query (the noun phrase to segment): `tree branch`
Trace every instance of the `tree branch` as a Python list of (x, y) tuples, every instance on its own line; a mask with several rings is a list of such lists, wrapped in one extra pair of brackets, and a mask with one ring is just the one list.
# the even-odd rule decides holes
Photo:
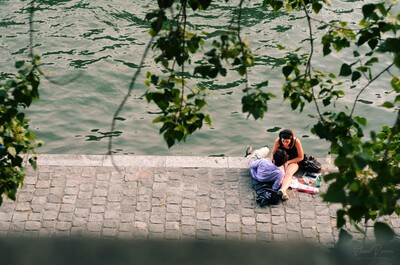
[[(242, 12), (242, 8), (244, 1), (245, 0), (240, 0), (240, 2), (238, 6), (239, 10), (238, 11), (237, 32), (237, 36), (240, 43), (240, 44), (242, 55), (244, 65), (246, 62), (244, 54), (244, 47), (241, 36), (241, 26)], [(245, 90), (248, 94), (248, 76), (247, 67), (245, 64)]]
[(388, 161), (389, 159), (389, 153), (390, 145), (392, 141), (395, 134), (399, 133), (400, 129), (400, 110), (398, 110), (398, 114), (396, 120), (396, 121), (392, 129), (392, 131), (390, 135), (389, 136), (388, 143), (387, 141), (387, 146), (384, 153), (383, 157), (383, 161)]
[(392, 63), (382, 71), (376, 76), (370, 80), (368, 82), (360, 91), (357, 95), (354, 101), (352, 109), (350, 115), (350, 117), (352, 117), (358, 100), (361, 95), (369, 86), (370, 85), (376, 80), (384, 73), (389, 71), (389, 69), (396, 63)]
[[(310, 48), (310, 52), (306, 66), (305, 74), (305, 78), (307, 78), (307, 75), (311, 80), (311, 63), (312, 57), (314, 53), (314, 44), (312, 27), (311, 18), (308, 12), (305, 4), (303, 2), (303, 7), (307, 20), (309, 30)], [(313, 100), (318, 114), (321, 120), (324, 121), (324, 119), (319, 108), (319, 107), (315, 94), (314, 88), (315, 87), (311, 86), (312, 96), (313, 94)]]
[[(183, 57), (185, 53), (185, 39), (187, 19), (187, 1), (185, 0), (183, 0), (182, 7), (183, 22), (182, 43), (182, 53)], [(185, 60), (184, 60), (181, 67), (182, 77), (181, 97), (181, 101), (179, 114), (179, 118), (181, 118), (182, 112), (182, 108), (184, 100), (185, 86), (185, 79), (184, 75), (185, 69)]]
[(33, 21), (35, 6), (35, 0), (32, 0), (30, 3), (29, 14), (30, 12), (29, 19), (29, 52), (28, 56), (33, 60), (34, 55), (33, 50)]
[(30, 4), (29, 11), (29, 42), (28, 55), (32, 61), (34, 71), (36, 69), (40, 74), (42, 76), (48, 81), (53, 84), (58, 85), (66, 85), (72, 83), (82, 75), (82, 73), (81, 73), (65, 82), (58, 82), (53, 80), (44, 73), (41, 68), (37, 63), (35, 59), (34, 58), (34, 31), (33, 26), (34, 22), (33, 21), (35, 10), (35, 0), (33, 0), (28, 4)]
[[(124, 97), (122, 101), (115, 112), (112, 119), (110, 132), (111, 131), (112, 132), (115, 130), (117, 118), (124, 107), (128, 99), (131, 95), (131, 93), (135, 85), (136, 81), (137, 78), (140, 73), (143, 66), (149, 50), (153, 41), (154, 37), (152, 37), (148, 43), (146, 47), (141, 60), (138, 68), (134, 74), (131, 80), (128, 90), (127, 94)], [(108, 148), (108, 153), (111, 157), (113, 166), (117, 169), (114, 159), (112, 155), (112, 147), (113, 145), (112, 136), (109, 137)]]

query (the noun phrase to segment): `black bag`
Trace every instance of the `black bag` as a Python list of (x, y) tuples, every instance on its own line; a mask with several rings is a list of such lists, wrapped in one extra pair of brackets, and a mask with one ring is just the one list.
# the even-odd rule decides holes
[(254, 179), (252, 185), (256, 193), (256, 202), (262, 207), (268, 205), (274, 205), (278, 204), (280, 200), (280, 196), (278, 195), (277, 191), (273, 190), (270, 183), (266, 183), (260, 182)]
[(268, 188), (266, 188), (261, 194), (257, 194), (256, 199), (256, 201), (260, 206), (261, 207), (269, 205), (275, 205), (279, 203), (280, 199), (278, 194), (275, 190)]
[(321, 163), (317, 161), (317, 159), (313, 156), (309, 155), (311, 156), (304, 155), (304, 159), (300, 162), (299, 163), (299, 169), (306, 172), (318, 173), (321, 172), (322, 168), (322, 167)]

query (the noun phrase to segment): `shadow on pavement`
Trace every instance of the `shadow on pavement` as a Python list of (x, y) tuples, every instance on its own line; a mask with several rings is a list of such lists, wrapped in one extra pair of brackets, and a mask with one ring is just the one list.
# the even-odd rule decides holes
[(101, 265), (105, 264), (120, 265), (138, 264), (142, 265), (151, 264), (169, 265), (184, 264), (203, 264), (212, 265), (227, 264), (232, 265), (263, 264), (293, 264), (297, 265), (304, 264), (310, 265), (315, 264), (361, 264), (365, 265), (372, 264), (397, 264), (400, 259), (400, 244), (382, 245), (377, 244), (368, 246), (354, 245), (342, 249), (318, 247), (310, 244), (302, 243), (267, 243), (220, 241), (203, 241), (199, 240), (189, 241), (182, 240), (178, 241), (135, 240), (72, 238), (42, 238), (38, 239), (28, 238), (0, 238), (0, 263), (11, 265), (41, 265), (45, 264), (58, 265), (82, 264), (89, 265)]

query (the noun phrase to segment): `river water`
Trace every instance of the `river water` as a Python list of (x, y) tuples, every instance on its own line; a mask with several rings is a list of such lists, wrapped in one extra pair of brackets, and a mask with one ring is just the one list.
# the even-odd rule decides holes
[[(31, 128), (45, 144), (38, 152), (43, 153), (88, 154), (103, 154), (107, 152), (108, 138), (104, 136), (110, 131), (112, 116), (127, 92), (130, 80), (138, 66), (145, 47), (149, 39), (147, 23), (144, 19), (145, 13), (155, 5), (157, 1), (99, 0), (38, 0), (34, 20), (34, 51), (42, 56), (42, 69), (51, 80), (68, 84), (59, 86), (43, 79), (40, 89), (41, 100), (33, 105), (28, 111), (31, 122)], [(249, 83), (254, 84), (269, 80), (268, 91), (278, 95), (269, 102), (269, 109), (263, 120), (256, 121), (241, 113), (241, 102), (243, 83), (233, 81), (237, 76), (232, 75), (216, 80), (195, 80), (207, 87), (209, 96), (206, 110), (211, 116), (213, 122), (211, 127), (206, 125), (183, 143), (178, 144), (169, 149), (158, 131), (160, 125), (151, 123), (157, 109), (142, 97), (147, 88), (143, 83), (146, 71), (157, 71), (157, 67), (149, 56), (126, 106), (120, 115), (116, 130), (123, 133), (114, 138), (113, 151), (120, 154), (163, 155), (243, 156), (246, 145), (260, 146), (266, 144), (272, 145), (280, 129), (291, 128), (301, 140), (306, 153), (324, 157), (328, 149), (328, 144), (311, 134), (310, 130), (315, 121), (309, 114), (315, 114), (314, 104), (307, 107), (303, 113), (290, 111), (290, 103), (283, 101), (281, 94), (283, 80), (279, 68), (272, 67), (285, 52), (275, 48), (278, 43), (292, 49), (307, 44), (298, 42), (307, 37), (306, 25), (301, 13), (284, 14), (261, 10), (260, 1), (246, 1), (243, 16), (243, 33), (248, 39), (257, 58), (255, 67), (249, 71)], [(14, 73), (14, 61), (27, 58), (29, 37), (28, 13), (29, 1), (0, 0), (0, 78), (4, 79)], [(384, 102), (388, 76), (384, 76), (382, 81), (376, 83), (361, 97), (362, 102), (357, 105), (356, 114), (369, 117), (368, 129), (377, 130), (384, 124), (392, 124), (395, 117), (392, 110), (383, 110), (376, 107)], [(216, 1), (210, 10), (189, 17), (197, 26), (196, 30), (211, 33), (227, 29), (235, 1), (227, 4), (223, 1)], [(324, 20), (340, 18), (352, 21), (360, 17), (358, 10), (365, 1), (332, 1), (332, 12), (322, 11)], [(343, 57), (332, 56), (328, 61), (317, 54), (314, 58), (317, 66), (338, 73)], [(338, 102), (336, 108), (345, 108), (353, 101), (358, 90), (347, 90), (348, 97)], [(72, 83), (68, 81), (77, 77)]]

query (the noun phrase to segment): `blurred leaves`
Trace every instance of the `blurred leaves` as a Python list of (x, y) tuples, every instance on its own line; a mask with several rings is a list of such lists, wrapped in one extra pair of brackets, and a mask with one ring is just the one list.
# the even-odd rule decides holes
[[(302, 112), (311, 102), (316, 108), (317, 120), (311, 131), (321, 139), (327, 140), (330, 144), (330, 153), (335, 156), (335, 165), (340, 171), (331, 173), (323, 177), (329, 186), (323, 197), (324, 201), (330, 203), (339, 203), (343, 206), (337, 213), (337, 228), (343, 228), (349, 222), (355, 226), (358, 231), (364, 233), (358, 223), (371, 221), (376, 221), (378, 217), (400, 212), (398, 203), (400, 196), (398, 189), (400, 169), (400, 118), (391, 126), (384, 126), (380, 132), (371, 132), (369, 137), (364, 136), (364, 128), (368, 122), (368, 118), (354, 115), (356, 104), (372, 105), (376, 102), (362, 98), (371, 85), (384, 74), (389, 74), (392, 99), (386, 100), (380, 107), (399, 112), (400, 92), (400, 82), (392, 68), (400, 68), (400, 40), (397, 36), (399, 15), (392, 13), (390, 3), (367, 3), (362, 6), (360, 19), (357, 24), (339, 20), (321, 21), (317, 16), (331, 1), (273, 0), (262, 0), (262, 8), (271, 8), (275, 13), (296, 11), (305, 13), (310, 31), (300, 43), (309, 43), (306, 50), (302, 47), (287, 52), (278, 62), (276, 67), (280, 67), (284, 81), (282, 88), (283, 99), (290, 102), (290, 108)], [(203, 122), (210, 123), (210, 118), (201, 111), (206, 105), (206, 93), (195, 85), (188, 86), (188, 81), (184, 77), (211, 79), (228, 76), (231, 70), (248, 80), (248, 68), (254, 64), (254, 56), (249, 48), (248, 41), (240, 36), (240, 22), (234, 27), (211, 37), (188, 32), (188, 23), (166, 18), (164, 8), (173, 6), (172, 1), (161, 1), (163, 9), (152, 13), (149, 17), (151, 24), (150, 34), (159, 36), (153, 47), (156, 53), (155, 61), (167, 70), (168, 76), (164, 77), (153, 73), (147, 76), (146, 84), (153, 89), (146, 92), (146, 100), (156, 103), (162, 114), (152, 121), (162, 125), (160, 131), (170, 148), (177, 141), (181, 141), (196, 130), (202, 128)], [(268, 101), (276, 96), (268, 90), (268, 80), (243, 88), (242, 111), (255, 119), (262, 119), (268, 110)], [(313, 54), (317, 49), (326, 57), (349, 50), (348, 54), (353, 54), (339, 64), (335, 73), (328, 73), (313, 64)], [(375, 222), (376, 239), (392, 239), (392, 229), (383, 223)], [(348, 89), (356, 91), (357, 96), (353, 99), (346, 98), (347, 101), (353, 101), (352, 107), (337, 108), (336, 102), (345, 97)], [(208, 9), (212, 1), (193, 0), (188, 2), (191, 9), (195, 11)], [(339, 242), (352, 240), (351, 234), (341, 229)], [(193, 61), (192, 72), (183, 72)], [(286, 48), (282, 45), (276, 45), (281, 52)], [(279, 126), (267, 130), (271, 132), (279, 130)], [(181, 2), (181, 10), (185, 10), (185, 1)], [(190, 59), (197, 54), (196, 60)]]
[[(194, 84), (188, 84), (188, 76), (193, 80), (197, 78), (214, 79), (220, 76), (227, 76), (229, 68), (235, 71), (241, 76), (245, 76), (248, 68), (254, 64), (254, 57), (249, 47), (248, 39), (241, 39), (239, 29), (232, 26), (225, 31), (216, 36), (211, 38), (211, 44), (209, 50), (204, 50), (204, 43), (209, 37), (204, 34), (191, 32), (190, 24), (186, 13), (188, 8), (198, 12), (206, 10), (211, 4), (212, 0), (199, 0), (179, 1), (159, 0), (158, 5), (159, 9), (149, 12), (145, 17), (150, 23), (150, 34), (156, 38), (152, 47), (154, 54), (154, 61), (164, 69), (165, 75), (148, 72), (145, 83), (150, 88), (145, 94), (147, 101), (156, 104), (161, 113), (152, 122), (161, 124), (160, 132), (163, 136), (169, 148), (178, 142), (185, 141), (189, 135), (202, 128), (203, 124), (211, 124), (211, 118), (203, 110), (207, 106), (205, 90)], [(245, 88), (246, 94), (243, 98), (243, 111), (257, 119), (262, 118), (267, 108), (267, 102), (272, 94), (263, 92), (260, 87)], [(179, 14), (168, 17), (166, 12), (168, 8), (174, 8), (175, 4)]]
[(388, 224), (381, 222), (376, 222), (374, 225), (374, 230), (375, 236), (378, 242), (389, 242), (395, 238), (395, 234), (394, 232)]
[[(15, 201), (18, 187), (22, 185), (25, 175), (24, 166), (22, 154), (35, 154), (34, 148), (42, 145), (42, 143), (36, 140), (36, 136), (29, 130), (29, 121), (25, 116), (24, 109), (29, 107), (35, 101), (39, 100), (39, 93), (38, 89), (40, 82), (39, 74), (36, 63), (41, 60), (35, 55), (32, 62), (18, 61), (14, 64), (18, 71), (18, 75), (10, 78), (4, 82), (0, 83), (0, 206), (3, 201), (3, 195)], [(33, 168), (36, 168), (36, 157), (29, 158), (29, 162)]]

